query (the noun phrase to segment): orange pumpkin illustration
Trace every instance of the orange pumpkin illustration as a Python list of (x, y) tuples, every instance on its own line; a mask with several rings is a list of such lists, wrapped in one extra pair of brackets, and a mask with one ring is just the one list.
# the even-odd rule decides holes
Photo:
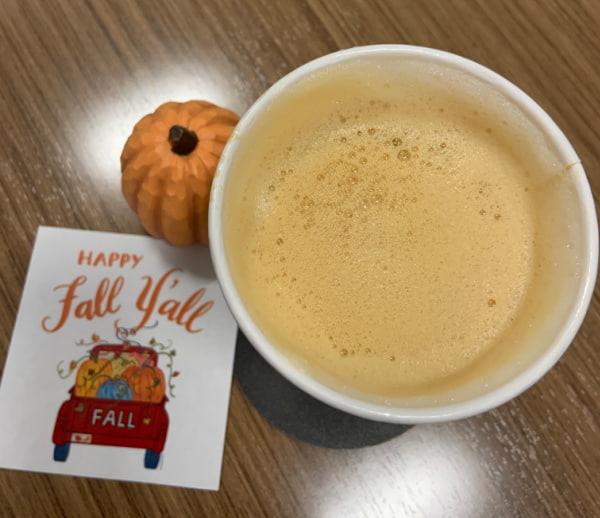
[(99, 386), (103, 384), (108, 379), (112, 378), (112, 366), (110, 361), (106, 359), (94, 358), (90, 358), (82, 363), (79, 367), (76, 377), (75, 384), (75, 395), (82, 397), (95, 397)]
[(149, 366), (141, 366), (133, 365), (128, 367), (121, 373), (121, 377), (128, 383), (132, 390), (134, 400), (159, 403), (161, 402), (165, 394), (166, 386), (164, 375), (160, 368)]

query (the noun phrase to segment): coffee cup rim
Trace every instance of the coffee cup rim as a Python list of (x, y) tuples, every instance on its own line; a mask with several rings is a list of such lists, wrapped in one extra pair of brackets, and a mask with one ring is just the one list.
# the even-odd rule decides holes
[[(213, 180), (209, 208), (209, 234), (211, 255), (216, 274), (228, 305), (242, 332), (266, 361), (293, 384), (324, 403), (354, 415), (373, 420), (407, 424), (448, 421), (476, 415), (490, 410), (514, 398), (529, 388), (545, 375), (563, 355), (577, 334), (591, 301), (596, 280), (598, 261), (598, 226), (592, 193), (579, 157), (565, 135), (547, 113), (526, 93), (507, 79), (488, 68), (469, 59), (445, 51), (409, 45), (388, 44), (355, 47), (338, 51), (315, 59), (295, 69), (277, 81), (259, 97), (242, 117), (224, 149)], [(394, 407), (368, 402), (337, 391), (319, 382), (301, 369), (272, 344), (247, 311), (232, 280), (223, 239), (221, 212), (225, 184), (228, 180), (228, 170), (243, 134), (274, 97), (278, 96), (292, 84), (317, 70), (343, 61), (373, 55), (390, 55), (417, 58), (450, 66), (472, 75), (487, 83), (526, 113), (531, 122), (535, 123), (550, 140), (564, 163), (569, 164), (575, 187), (580, 202), (585, 230), (585, 253), (581, 256), (582, 271), (578, 294), (564, 326), (553, 342), (529, 368), (508, 382), (490, 392), (460, 403), (419, 408), (407, 407)]]

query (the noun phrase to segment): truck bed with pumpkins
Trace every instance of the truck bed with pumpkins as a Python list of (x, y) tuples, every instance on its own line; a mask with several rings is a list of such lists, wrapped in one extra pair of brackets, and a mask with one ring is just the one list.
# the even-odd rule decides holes
[(145, 449), (144, 467), (154, 470), (158, 465), (168, 432), (169, 420), (165, 405), (168, 400), (165, 394), (165, 377), (157, 362), (157, 353), (153, 348), (123, 344), (103, 345), (92, 347), (89, 357), (78, 368), (75, 384), (69, 391), (71, 397), (60, 406), (53, 434), (54, 461), (63, 462), (67, 460), (71, 443), (129, 447)]

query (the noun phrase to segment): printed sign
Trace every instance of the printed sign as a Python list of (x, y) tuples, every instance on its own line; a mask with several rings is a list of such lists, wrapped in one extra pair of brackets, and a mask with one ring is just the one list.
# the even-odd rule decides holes
[(224, 300), (212, 268), (208, 248), (202, 245), (181, 249), (149, 237), (40, 227), (36, 240), (0, 387), (0, 467), (164, 484), (218, 490), (237, 327)]

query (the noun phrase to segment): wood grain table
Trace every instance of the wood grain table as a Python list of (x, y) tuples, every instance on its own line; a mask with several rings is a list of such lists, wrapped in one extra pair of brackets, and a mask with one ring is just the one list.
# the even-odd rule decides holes
[[(265, 89), (283, 75), (310, 59), (336, 50), (362, 44), (406, 43), (444, 49), (478, 61), (507, 77), (536, 99), (566, 133), (583, 161), (597, 202), (600, 194), (600, 2), (596, 0), (204, 0), (109, 0), (3, 0), (0, 5), (0, 363), (5, 359), (37, 226), (46, 225), (129, 233), (144, 233), (120, 194), (119, 154), (133, 123), (165, 101), (203, 98), (243, 113)], [(522, 396), (485, 415), (447, 424), (414, 427), (405, 434), (380, 445), (354, 450), (328, 450), (296, 441), (265, 422), (233, 381), (220, 491), (213, 492), (0, 470), (0, 516), (39, 516), (268, 516), (585, 517), (600, 516), (600, 292), (597, 288), (588, 316), (572, 346), (554, 369)]]

